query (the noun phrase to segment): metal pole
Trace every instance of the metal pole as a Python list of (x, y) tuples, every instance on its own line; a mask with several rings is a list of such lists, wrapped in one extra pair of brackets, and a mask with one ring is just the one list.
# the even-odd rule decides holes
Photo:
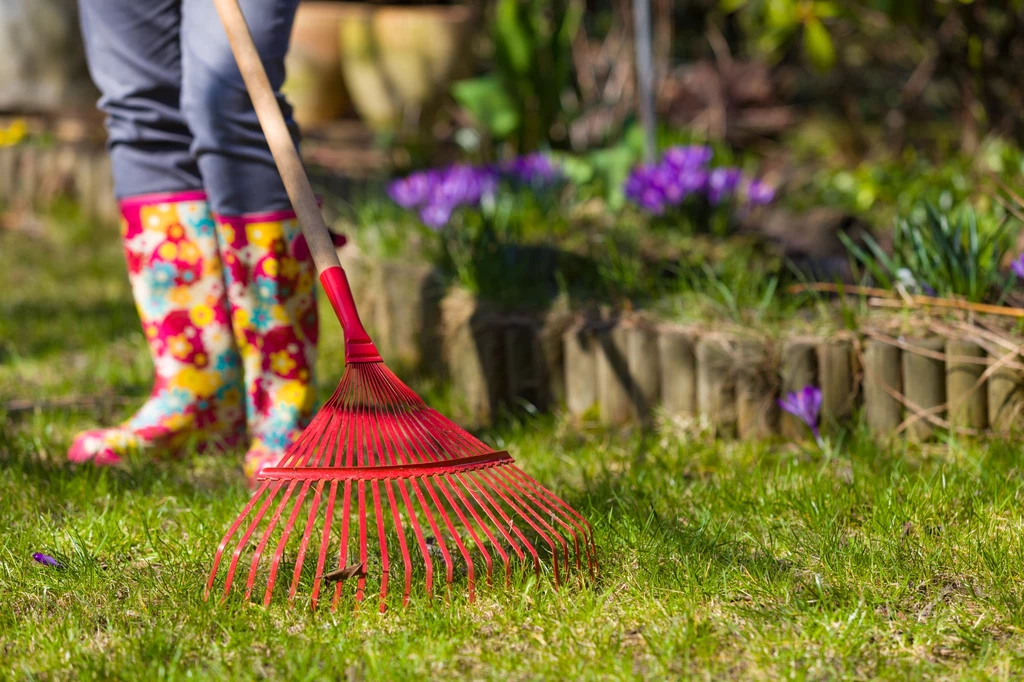
[(654, 83), (650, 11), (649, 0), (633, 0), (635, 56), (635, 61), (638, 96), (638, 116), (644, 132), (644, 158), (646, 163), (653, 163), (656, 155), (656, 126), (654, 106)]

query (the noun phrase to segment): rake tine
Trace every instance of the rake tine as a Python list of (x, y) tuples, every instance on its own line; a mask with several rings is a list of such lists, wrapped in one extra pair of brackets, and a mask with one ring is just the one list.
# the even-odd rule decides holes
[(405, 580), (403, 598), (403, 606), (407, 604), (410, 596), (411, 589), (412, 569), (411, 556), (409, 552), (405, 536), (405, 532), (401, 520), (391, 480), (385, 482), (389, 502), (392, 512), (403, 560)]
[[(357, 385), (355, 392), (351, 391), (347, 394), (342, 408), (352, 415), (352, 419), (348, 429), (345, 459), (345, 466), (351, 466), (355, 464), (354, 459), (359, 439), (356, 432), (360, 424), (359, 417), (359, 398), (361, 390)], [(351, 480), (345, 480), (342, 505), (342, 530), (339, 548), (339, 563), (338, 570), (343, 570), (347, 567), (348, 549), (348, 535), (350, 519), (351, 485)], [(331, 610), (335, 611), (339, 603), (344, 581), (336, 581)]]
[[(499, 523), (488, 513), (495, 525), (513, 544), (516, 549), (521, 560), (525, 560), (523, 553), (509, 535), (509, 531), (514, 532), (533, 559), (535, 571), (539, 574), (540, 570), (540, 563), (539, 556), (534, 546), (525, 536), (516, 524), (513, 519), (508, 516), (500, 504), (493, 499), (488, 488), (482, 485), (480, 479), (482, 472), (477, 471), (472, 479), (478, 490), (490, 504), (501, 518), (504, 523)], [(486, 513), (488, 507), (484, 506)]]
[[(485, 561), (487, 582), (491, 585), (492, 579), (492, 558), (486, 547), (477, 534), (474, 528), (465, 516), (460, 505), (452, 496), (453, 491), (479, 525), (480, 520), (476, 513), (468, 504), (451, 482), (438, 476), (437, 485), (474, 541)], [(472, 576), (472, 562), (470, 566), (470, 576)]]
[[(508, 515), (500, 502), (494, 499), (488, 486), (483, 485), (481, 480), (482, 472), (478, 471), (465, 475), (459, 474), (458, 476), (471, 492), (476, 500), (492, 522), (510, 544), (521, 561), (526, 561), (526, 554), (530, 552), (531, 544), (515, 523), (514, 519)], [(473, 482), (473, 489), (469, 488), (466, 480)], [(500, 522), (491, 512), (492, 508), (500, 518)], [(526, 553), (520, 546), (520, 542), (526, 546)], [(483, 497), (484, 502), (479, 501), (478, 494)], [(515, 537), (512, 536), (511, 532), (515, 532)], [(536, 564), (537, 557), (533, 555)]]
[(365, 483), (359, 480), (357, 484), (358, 494), (359, 524), (359, 549), (360, 566), (364, 567), (358, 572), (357, 581), (356, 600), (357, 604), (363, 601), (366, 581), (367, 549), (367, 531), (366, 512)]
[[(515, 481), (510, 479), (503, 471), (490, 471), (489, 475), (495, 480), (500, 481), (506, 488), (522, 505), (548, 532), (562, 547), (564, 560), (563, 571), (568, 570), (569, 558), (568, 544), (563, 534), (549, 523), (536, 507), (534, 498), (525, 491)], [(561, 519), (555, 516), (559, 523), (568, 527)], [(555, 567), (557, 579), (557, 562)]]
[(375, 513), (377, 521), (378, 536), (381, 548), (382, 565), (382, 569), (380, 593), (380, 609), (381, 613), (386, 612), (386, 600), (390, 567), (384, 524), (384, 516), (382, 512), (380, 492), (377, 481), (372, 482), (372, 490)]
[[(497, 494), (522, 518), (532, 527), (548, 545), (552, 554), (554, 575), (556, 590), (559, 583), (558, 554), (554, 543), (550, 537), (531, 518), (532, 514), (525, 513), (522, 508), (507, 498), (502, 491), (503, 488), (508, 494), (521, 502), (517, 495), (506, 486), (503, 482), (499, 481), (492, 477), (489, 471), (482, 471), (480, 476), (485, 477), (492, 483)], [(543, 520), (539, 522), (551, 530)], [(532, 513), (527, 504), (526, 509)], [(539, 561), (538, 561), (537, 569), (539, 573)]]
[(307, 518), (305, 528), (301, 538), (297, 558), (289, 591), (288, 600), (290, 604), (294, 602), (295, 597), (312, 531), (313, 531), (325, 482), (319, 481), (316, 487)]
[[(358, 574), (355, 599), (357, 606), (364, 600), (367, 571), (367, 529), (365, 483), (360, 480), (357, 484), (357, 496), (359, 527), (359, 558), (361, 569)], [(371, 466), (369, 461), (370, 443), (372, 431), (367, 412), (368, 406), (372, 399), (372, 392), (369, 386), (364, 382), (361, 388), (359, 404), (357, 411), (356, 422), (358, 430), (356, 440), (362, 447), (362, 461), (359, 462), (358, 450), (353, 454), (357, 464), (364, 466)]]
[(405, 485), (405, 481), (399, 479), (398, 483), (399, 491), (405, 503), (414, 532), (416, 538), (425, 564), (426, 578), (426, 590), (428, 597), (432, 599), (433, 595), (433, 564), (427, 544), (421, 528), (411, 500)]
[[(492, 559), (484, 544), (462, 512), (458, 503), (453, 500), (450, 494), (443, 484), (444, 478), (438, 477), (439, 481), (438, 486), (446, 497), (461, 521), (468, 531), (483, 555), (487, 569), (487, 580), (491, 583), (493, 570)], [(476, 512), (454, 485), (449, 480), (447, 484), (456, 494), (493, 544), (504, 560), (506, 568), (506, 577), (508, 580), (510, 568), (508, 556)], [(468, 563), (470, 601), (473, 597), (473, 567), (472, 562), (461, 542), (458, 543)], [(419, 431), (420, 441), (426, 444), (430, 442), (430, 438), (423, 438), (424, 425), (419, 421), (414, 421), (410, 427)], [(443, 451), (436, 446), (434, 455), (443, 455)], [(465, 481), (457, 476), (465, 488)], [(445, 521), (451, 526), (450, 522), (445, 515)], [(514, 544), (514, 540), (508, 539)], [(521, 557), (523, 552), (519, 551)], [(439, 442), (434, 438), (435, 443)]]
[[(509, 468), (511, 475), (517, 478), (534, 490), (541, 499), (547, 499), (549, 506), (561, 516), (567, 519), (577, 530), (583, 538), (583, 545), (587, 556), (588, 568), (593, 575), (596, 570), (596, 547), (594, 543), (592, 527), (586, 519), (549, 490), (518, 468), (513, 466)], [(579, 554), (579, 547), (577, 546), (577, 554)], [(579, 569), (579, 561), (576, 565)]]
[(416, 479), (414, 478), (410, 480), (410, 485), (420, 505), (420, 507), (430, 527), (437, 545), (441, 552), (445, 566), (446, 574), (446, 582), (450, 587), (453, 577), (453, 561), (442, 534), (434, 519), (429, 507)]
[[(437, 495), (430, 478), (425, 478), (423, 483), (435, 505), (437, 510), (453, 540), (462, 555), (467, 567), (468, 593), (470, 602), (474, 601), (475, 595), (475, 574), (473, 561), (458, 532), (445, 510)], [(452, 567), (449, 565), (449, 584), (451, 583)], [(459, 512), (459, 516), (465, 525), (465, 519)]]
[[(349, 520), (351, 491), (351, 480), (346, 480), (344, 486), (342, 506), (342, 529), (341, 540), (339, 550), (339, 565), (338, 570), (344, 570), (347, 566)], [(335, 588), (331, 610), (335, 611), (339, 602), (344, 581), (339, 581), (335, 583)]]
[(204, 599), (208, 599), (214, 583), (216, 576), (225, 548), (265, 491), (270, 485), (269, 481), (261, 484), (257, 491), (250, 499), (244, 508), (241, 514), (237, 517), (223, 537), (215, 553), (214, 561), (207, 582), (204, 592)]
[[(321, 499), (325, 481), (320, 481), (317, 485), (307, 519), (305, 531), (300, 542), (299, 551), (289, 592), (289, 602), (293, 603), (300, 578), (302, 568)], [(322, 451), (321, 462), (336, 461), (339, 432), (343, 429), (342, 425), (337, 424), (338, 420), (337, 413), (332, 413), (330, 435)], [(318, 562), (318, 569), (315, 575), (315, 592), (319, 592), (319, 578), (322, 573), (323, 555)], [(329, 528), (333, 506), (333, 497), (325, 519), (325, 527)], [(329, 539), (329, 535), (325, 534), (323, 543), (325, 547)]]
[[(293, 505), (293, 509), (284, 527), (272, 560), (268, 582), (264, 597), (264, 604), (269, 605), (279, 566), (286, 544), (312, 482), (307, 480), (303, 485)], [(329, 427), (319, 432), (305, 431), (312, 436), (299, 439), (289, 451), (291, 460), (295, 462), (304, 459), (306, 466), (310, 465), (317, 453), (318, 447), (330, 442), (334, 417), (325, 410), (317, 416), (329, 415), (324, 419)], [(247, 585), (246, 599), (249, 598), (255, 576), (255, 571), (262, 552), (292, 492), (291, 485), (264, 534), (253, 560)], [(318, 464), (324, 460), (327, 448), (321, 446)], [(308, 537), (308, 533), (303, 536)]]
[[(381, 549), (381, 576), (379, 602), (379, 609), (382, 614), (386, 611), (386, 600), (390, 575), (390, 558), (387, 543), (385, 527), (385, 517), (382, 507), (379, 482), (375, 480), (372, 484), (372, 495), (377, 528), (378, 541)], [(373, 447), (366, 452), (365, 459), (369, 459), (368, 466), (380, 466), (389, 464), (385, 457), (387, 446), (385, 429), (380, 420), (373, 420), (368, 418), (371, 434), (373, 438)], [(374, 381), (367, 382), (368, 394), (375, 399), (378, 405), (382, 403), (380, 397), (374, 389)]]
[(311, 598), (311, 609), (315, 610), (318, 600), (326, 558), (329, 549), (330, 533), (338, 484), (338, 481), (332, 481), (325, 511), (325, 520), (321, 540), (321, 545), (314, 577), (314, 581)]
[[(503, 560), (507, 581), (510, 577), (510, 557), (492, 533), (486, 522), (480, 517), (475, 507), (466, 500), (462, 493), (450, 480), (449, 485), (458, 495), (487, 538)], [(493, 517), (480, 501), (476, 498), (474, 493), (470, 490), (460, 474), (453, 477), (458, 480), (480, 508), (484, 510), (490, 520), (494, 523)], [(481, 550), (484, 554), (487, 564), (489, 585), (492, 580), (492, 568), (490, 556), (481, 544)], [(521, 548), (516, 547), (521, 559), (524, 558)], [(509, 536), (508, 540), (514, 542)]]
[[(492, 474), (510, 484), (520, 493), (525, 496), (533, 504), (530, 508), (539, 518), (543, 519), (543, 515), (538, 512), (538, 507), (565, 528), (572, 537), (577, 558), (577, 567), (579, 567), (579, 543), (573, 526), (565, 521), (531, 491), (527, 490), (515, 479), (506, 472), (500, 471)], [(564, 558), (564, 566), (568, 567), (570, 561), (568, 547), (561, 533), (552, 527), (552, 533), (556, 534), (563, 546)]]
[(264, 605), (269, 606), (280, 562), (292, 530), (300, 512), (302, 504), (313, 481), (305, 481), (302, 486), (283, 529), (271, 562), (271, 566), (264, 598)]
[[(206, 587), (204, 598), (208, 598), (225, 548), (233, 536), (266, 490), (273, 484), (269, 481), (265, 481), (259, 487), (222, 539), (216, 552), (213, 566)], [(296, 449), (309, 439), (315, 438), (316, 434), (308, 428), (300, 437), (290, 452)], [(236, 553), (229, 567), (225, 596), (228, 592), (232, 581), (238, 557)], [(282, 482), (278, 482), (270, 498), (270, 502), (275, 497)], [(265, 508), (257, 515), (256, 524), (261, 520), (266, 510)], [(246, 541), (254, 527), (244, 536)], [(243, 541), (239, 549), (244, 545)]]
[(510, 467), (515, 475), (526, 481), (551, 502), (559, 507), (571, 518), (575, 518), (583, 535), (588, 557), (588, 564), (592, 577), (596, 575), (597, 564), (596, 559), (596, 545), (592, 526), (588, 520), (554, 493), (538, 483), (517, 467)]
[(257, 567), (266, 546), (269, 541), (270, 537), (280, 518), (298, 482), (294, 481), (289, 483), (284, 496), (275, 509), (267, 526), (263, 533), (252, 558), (244, 597), (245, 601), (249, 601), (254, 583)]
[[(449, 586), (453, 578), (453, 563), (445, 542), (420, 489), (416, 479), (412, 477), (410, 484), (441, 551), (446, 569), (446, 581)], [(404, 490), (404, 486), (399, 486), (405, 499), (414, 523), (414, 528), (421, 543), (421, 551), (427, 564), (427, 593), (432, 595), (432, 562), (429, 556), (430, 552), (426, 541), (423, 537), (407, 495)], [(396, 448), (402, 463), (410, 463), (409, 453), (404, 444), (392, 433)], [(366, 384), (381, 388), (379, 381), (372, 377)]]
[[(337, 480), (332, 479), (325, 514), (325, 518), (317, 564), (315, 571), (313, 587), (311, 597), (311, 610), (315, 610), (318, 603), (321, 584), (323, 579), (325, 564), (330, 542), (330, 532), (333, 520), (338, 484)], [(341, 464), (342, 452), (340, 445), (343, 441), (342, 436), (351, 430), (351, 426), (345, 425), (334, 432), (334, 439), (329, 449), (334, 451), (331, 459), (333, 467)], [(336, 414), (340, 420), (342, 412), (345, 408), (345, 401), (339, 396)], [(337, 391), (341, 392), (341, 385), (350, 386), (350, 375), (346, 372)]]
[[(270, 496), (264, 502), (258, 511), (256, 516), (246, 530), (233, 551), (232, 556), (227, 573), (224, 589), (224, 597), (228, 595), (232, 586), (237, 565), (241, 554), (252, 534), (258, 526), (266, 512), (272, 504), (284, 482), (279, 480), (272, 488)], [(259, 498), (253, 497), (254, 500)]]
[[(481, 454), (485, 453), (489, 450), (481, 442), (474, 443), (464, 436), (455, 424), (434, 410), (427, 409), (423, 411), (421, 419), (425, 422), (425, 426), (434, 427), (428, 431), (433, 434), (435, 429), (449, 436), (452, 440), (452, 445), (458, 445), (456, 452), (464, 455)], [(453, 449), (440, 442), (435, 435), (430, 436), (442, 452)]]

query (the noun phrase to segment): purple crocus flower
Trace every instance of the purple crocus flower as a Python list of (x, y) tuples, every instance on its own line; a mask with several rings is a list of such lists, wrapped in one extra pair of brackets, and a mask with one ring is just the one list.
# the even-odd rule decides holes
[(439, 170), (421, 171), (395, 181), (388, 187), (388, 193), (397, 204), (408, 210), (417, 210), (422, 221), (430, 228), (439, 230), (448, 223), (454, 210), (463, 206), (478, 206), (484, 197), (493, 195), (497, 187), (497, 172), (492, 168), (460, 164)]
[(770, 204), (775, 198), (776, 190), (772, 185), (762, 180), (753, 180), (747, 185), (746, 192), (747, 201), (752, 205), (759, 206)]
[(393, 181), (388, 188), (388, 194), (396, 204), (408, 210), (416, 208), (425, 203), (434, 188), (435, 180), (431, 173), (423, 172), (416, 172), (404, 178)]
[(721, 199), (730, 194), (734, 191), (740, 182), (741, 178), (741, 172), (739, 168), (723, 167), (712, 169), (709, 175), (707, 184), (709, 201), (713, 204), (719, 203)]
[(37, 552), (32, 555), (35, 561), (45, 566), (53, 568), (61, 568), (61, 564), (53, 557), (47, 554), (39, 552)]
[(455, 165), (442, 172), (431, 196), (430, 203), (450, 206), (451, 207), (475, 204), (479, 199), (479, 182), (474, 169), (469, 166)]
[(660, 215), (664, 213), (665, 209), (665, 198), (663, 193), (653, 186), (649, 186), (642, 193), (638, 200), (639, 205), (653, 215)]
[(448, 223), (452, 216), (453, 208), (451, 205), (443, 203), (430, 203), (421, 209), (419, 214), (423, 223), (435, 231), (442, 229)]
[(624, 189), (626, 197), (643, 208), (654, 213), (661, 213), (664, 208), (664, 195), (657, 185), (654, 178), (658, 167), (647, 165), (641, 165), (633, 169), (627, 179)]
[(701, 193), (705, 190), (708, 180), (708, 174), (705, 170), (698, 168), (683, 169), (679, 174), (678, 180), (685, 194)]
[(535, 187), (541, 187), (551, 184), (561, 176), (561, 171), (551, 158), (539, 152), (535, 152), (518, 157), (503, 165), (503, 172), (515, 181)]
[(670, 205), (678, 205), (683, 201), (688, 193), (677, 179), (673, 178), (671, 181), (666, 183), (660, 188), (665, 198), (666, 203)]
[(1012, 271), (1019, 278), (1024, 279), (1024, 253), (1021, 253), (1017, 258), (1012, 261), (1010, 266)]
[(685, 195), (684, 189), (678, 179), (678, 173), (673, 169), (662, 163), (655, 167), (652, 171), (650, 177), (650, 187), (656, 190), (662, 195), (664, 202), (669, 205), (676, 205), (681, 202)]
[(800, 391), (790, 393), (778, 401), (779, 406), (785, 411), (799, 419), (808, 426), (820, 447), (822, 443), (819, 427), (819, 417), (822, 401), (822, 393), (819, 387), (808, 385)]
[(699, 145), (689, 145), (669, 148), (663, 155), (663, 159), (666, 164), (678, 171), (686, 169), (697, 169), (705, 167), (710, 161), (713, 155), (713, 152), (710, 147)]

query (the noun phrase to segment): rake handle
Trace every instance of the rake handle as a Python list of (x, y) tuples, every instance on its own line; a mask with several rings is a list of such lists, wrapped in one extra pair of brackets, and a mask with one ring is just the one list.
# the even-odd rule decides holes
[(341, 265), (322, 216), (315, 196), (252, 37), (238, 0), (214, 0), (214, 4), (223, 24), (234, 56), (289, 198), (299, 220), (318, 272)]
[(238, 0), (213, 0), (261, 127), (308, 246), (322, 284), (341, 322), (345, 337), (347, 361), (379, 361), (380, 357), (359, 318), (348, 282), (301, 160), (285, 121), (249, 29)]

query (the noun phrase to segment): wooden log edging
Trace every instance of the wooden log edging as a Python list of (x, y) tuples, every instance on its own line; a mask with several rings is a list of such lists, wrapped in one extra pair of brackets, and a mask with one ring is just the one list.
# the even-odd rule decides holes
[(693, 329), (668, 325), (660, 328), (658, 334), (658, 361), (661, 378), (661, 404), (664, 411), (671, 416), (690, 418), (697, 416), (699, 412), (697, 402), (696, 344), (699, 333)]
[(926, 337), (906, 340), (901, 355), (905, 402), (909, 412), (899, 430), (905, 430), (909, 438), (917, 440), (926, 440), (933, 435), (935, 427), (943, 424), (942, 419), (945, 413), (946, 395), (946, 377), (944, 357), (945, 341), (942, 337)]
[(771, 345), (759, 339), (744, 339), (737, 342), (734, 358), (736, 369), (736, 410), (737, 434), (739, 438), (749, 440), (767, 438), (777, 434), (778, 413), (776, 397), (778, 390), (778, 374), (775, 369), (776, 363)]
[(106, 224), (115, 224), (119, 214), (117, 204), (113, 194), (113, 183), (109, 155), (102, 145), (82, 143), (58, 143), (53, 145), (23, 144), (0, 148), (0, 203), (13, 210), (46, 210), (60, 200), (72, 201), (78, 205), (83, 218)]
[(697, 371), (697, 407), (700, 415), (707, 418), (715, 434), (719, 436), (736, 436), (737, 424), (736, 380), (737, 375), (736, 350), (736, 343), (734, 339), (724, 334), (711, 333), (703, 336), (698, 340), (695, 351)]
[(877, 436), (888, 436), (894, 434), (902, 422), (903, 405), (899, 397), (903, 392), (903, 377), (900, 347), (878, 339), (867, 339), (864, 344), (863, 359), (863, 393), (865, 420), (870, 431)]
[[(818, 367), (817, 348), (819, 340), (812, 337), (799, 336), (787, 340), (782, 344), (780, 364), (781, 390), (779, 394), (783, 395), (801, 390), (808, 385), (817, 385)], [(799, 419), (788, 413), (782, 413), (780, 424), (781, 435), (789, 439), (801, 439), (807, 437), (807, 427)]]
[[(973, 436), (989, 431), (1008, 433), (1024, 422), (1024, 346), (1003, 341), (996, 353), (991, 339), (984, 343), (963, 333), (906, 338), (868, 329), (863, 337), (845, 332), (826, 339), (798, 335), (780, 342), (777, 354), (769, 341), (666, 325), (656, 326), (655, 353), (644, 352), (643, 377), (632, 374), (633, 365), (619, 362), (619, 373), (612, 373), (613, 358), (631, 349), (626, 330), (636, 329), (629, 321), (607, 325), (600, 332), (606, 343), (605, 367), (596, 369), (597, 401), (606, 400), (601, 412), (603, 423), (621, 425), (631, 416), (628, 395), (635, 382), (652, 381), (656, 362), (661, 409), (664, 415), (702, 418), (720, 435), (755, 440), (780, 434), (789, 439), (806, 438), (807, 426), (776, 409), (778, 397), (812, 384), (822, 389), (822, 429), (849, 425), (861, 413), (870, 432), (880, 437), (903, 436), (919, 441), (933, 438), (940, 430)], [(566, 396), (572, 417), (593, 404), (596, 383), (577, 373), (586, 371), (586, 364), (566, 364)], [(566, 355), (580, 354), (580, 323), (566, 338)]]
[[(720, 437), (807, 439), (807, 426), (777, 409), (778, 397), (811, 385), (822, 388), (822, 430), (850, 427), (860, 417), (873, 435), (925, 441), (947, 431), (971, 436), (991, 431), (1008, 433), (1024, 418), (1024, 347), (996, 355), (977, 341), (933, 336), (908, 339), (870, 332), (866, 339), (849, 333), (830, 338), (798, 336), (777, 342), (630, 319), (597, 320), (577, 319), (561, 326), (558, 360), (546, 360), (538, 351), (540, 326), (496, 314), (489, 318), (490, 332), (482, 329), (479, 313), (472, 331), (463, 331), (445, 357), (456, 394), (474, 406), (472, 424), (488, 424), (499, 410), (527, 403), (542, 410), (563, 408), (576, 421), (594, 421), (613, 427), (646, 423), (658, 415), (694, 419)], [(498, 354), (500, 363), (483, 360), (488, 353)]]

